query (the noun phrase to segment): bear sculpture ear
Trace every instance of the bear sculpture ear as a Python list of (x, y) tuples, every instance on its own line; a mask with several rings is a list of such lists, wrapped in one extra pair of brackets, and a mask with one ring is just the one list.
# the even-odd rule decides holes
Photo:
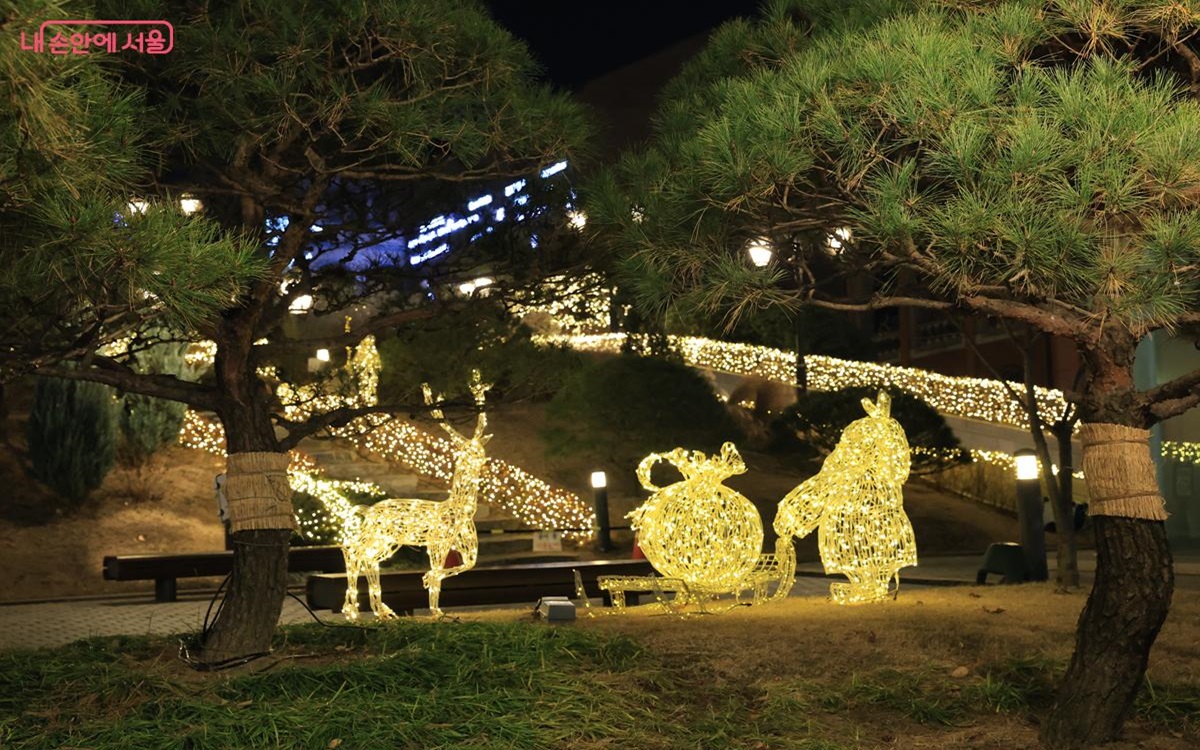
[(864, 398), (860, 401), (863, 407), (868, 416), (872, 417), (876, 417), (877, 407), (869, 398)]
[(880, 391), (877, 400), (877, 413), (875, 416), (882, 418), (886, 418), (890, 416), (890, 396), (884, 391)]

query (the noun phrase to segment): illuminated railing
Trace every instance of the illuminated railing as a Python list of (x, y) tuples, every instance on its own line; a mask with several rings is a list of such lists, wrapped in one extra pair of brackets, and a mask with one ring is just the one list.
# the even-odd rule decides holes
[[(1025, 409), (1013, 400), (1007, 388), (998, 380), (947, 376), (919, 369), (814, 355), (806, 355), (807, 386), (813, 390), (832, 391), (852, 387), (894, 387), (919, 397), (940, 413), (1024, 429), (1030, 425)], [(670, 336), (670, 341), (688, 365), (795, 385), (795, 353), (757, 345), (725, 342), (697, 337)], [(619, 353), (627, 335), (623, 333), (593, 335), (557, 335), (536, 337), (539, 342), (552, 345), (566, 345), (581, 351)], [(1067, 405), (1060, 390), (1034, 387), (1039, 412), (1046, 421), (1056, 421)], [(1165, 441), (1162, 445), (1162, 456), (1173, 460), (1200, 464), (1200, 443)], [(1011, 465), (1011, 455), (999, 452), (971, 450), (973, 457), (978, 460)], [(1022, 391), (1024, 384), (1011, 383), (1012, 387)]]
[[(894, 387), (921, 398), (941, 413), (1023, 428), (1028, 428), (1028, 419), (1024, 409), (1013, 401), (1005, 387), (999, 381), (947, 376), (918, 369), (814, 355), (806, 355), (807, 386), (815, 390), (833, 391), (851, 387)], [(795, 353), (762, 346), (726, 342), (696, 337), (670, 336), (670, 340), (689, 366), (708, 368), (741, 375), (756, 376), (790, 385), (795, 385)], [(540, 341), (550, 344), (564, 344), (580, 350), (617, 353), (621, 350), (626, 334), (612, 334), (538, 337)], [(1061, 391), (1038, 387), (1034, 389), (1039, 411), (1045, 419), (1054, 420), (1061, 414), (1066, 404)]]

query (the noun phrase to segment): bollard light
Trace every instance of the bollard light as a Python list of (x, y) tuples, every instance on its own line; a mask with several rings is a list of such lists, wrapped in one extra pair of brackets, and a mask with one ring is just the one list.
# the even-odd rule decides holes
[(1017, 507), (1022, 551), (1025, 557), (1027, 580), (1044, 581), (1048, 579), (1048, 571), (1043, 520), (1043, 508), (1038, 457), (1035, 452), (1029, 449), (1021, 449), (1014, 454), (1016, 473)]
[(590, 480), (594, 495), (594, 509), (598, 523), (597, 544), (598, 551), (607, 552), (613, 550), (610, 533), (606, 472), (602, 471), (593, 471)]
[(1014, 458), (1016, 473), (1017, 480), (1036, 480), (1040, 477), (1039, 464), (1036, 453), (1028, 449), (1023, 449), (1018, 451), (1014, 454)]

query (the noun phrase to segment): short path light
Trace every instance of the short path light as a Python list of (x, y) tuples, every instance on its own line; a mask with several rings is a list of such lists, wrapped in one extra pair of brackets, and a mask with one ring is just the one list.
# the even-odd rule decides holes
[(1020, 539), (1027, 567), (1028, 580), (1045, 582), (1048, 578), (1039, 465), (1036, 453), (1029, 449), (1021, 449), (1014, 454), (1016, 473), (1018, 518), (1020, 527)]
[(591, 475), (591, 484), (594, 494), (594, 508), (598, 525), (598, 536), (597, 541), (599, 551), (604, 552), (612, 551), (613, 547), (610, 536), (610, 528), (607, 489), (607, 480), (605, 471), (593, 471)]

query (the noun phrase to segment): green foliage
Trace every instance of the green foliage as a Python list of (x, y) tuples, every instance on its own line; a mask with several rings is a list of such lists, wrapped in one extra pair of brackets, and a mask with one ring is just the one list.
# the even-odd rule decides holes
[[(831, 452), (850, 423), (866, 416), (861, 403), (864, 398), (876, 399), (879, 388), (855, 387), (833, 392), (808, 391), (771, 423), (771, 429), (776, 447), (787, 450), (803, 446), (817, 454), (826, 455)], [(912, 456), (912, 474), (937, 473), (953, 466), (970, 462), (970, 457), (942, 416), (924, 401), (908, 393), (892, 389), (886, 389), (891, 397), (891, 415), (904, 428), (910, 447), (914, 449)]]
[(116, 402), (112, 389), (95, 383), (57, 378), (39, 377), (36, 382), (34, 399), (27, 424), (27, 435), (33, 474), (52, 488), (72, 507), (78, 507), (91, 491), (99, 486), (113, 465), (117, 441), (116, 428)]
[(737, 440), (737, 430), (729, 414), (704, 377), (680, 363), (656, 358), (624, 354), (590, 363), (568, 380), (551, 401), (547, 410), (548, 425), (544, 437), (551, 451), (572, 454), (587, 454), (617, 463), (635, 463), (650, 452), (666, 451), (678, 446), (709, 451), (717, 449), (724, 440)]
[[(60, 56), (30, 53), (13, 44), (0, 47), (0, 100), (7, 102), (0, 116), (0, 305), (6, 310), (0, 326), (0, 376), (70, 354), (81, 344), (95, 346), (117, 337), (136, 321), (158, 321), (186, 331), (227, 306), (231, 297), (262, 269), (245, 244), (221, 234), (211, 222), (185, 217), (167, 201), (153, 205), (143, 215), (131, 216), (126, 201), (144, 192), (146, 147), (144, 97), (114, 82), (102, 55)], [(78, 6), (43, 0), (0, 0), (0, 26), (7, 37), (31, 36), (45, 19), (78, 17)], [(117, 213), (125, 220), (115, 225)]]
[[(714, 35), (706, 49), (667, 91), (651, 145), (628, 155), (589, 193), (589, 216), (623, 257), (624, 278), (642, 307), (660, 312), (674, 307), (732, 320), (766, 306), (800, 307), (808, 301), (778, 268), (752, 269), (742, 251), (746, 237), (766, 233), (781, 244), (812, 231), (851, 226), (855, 240), (837, 260), (843, 273), (866, 268), (876, 275), (877, 288), (960, 304), (1025, 320), (1048, 331), (1119, 325), (1136, 341), (1149, 330), (1172, 327), (1200, 304), (1200, 107), (1181, 70), (1142, 42), (1185, 47), (1194, 56), (1200, 11), (1170, 3), (919, 2), (878, 4), (839, 16), (828, 2), (773, 2), (757, 21), (737, 21)], [(642, 222), (629, 219), (629, 205), (644, 206)], [(814, 268), (815, 257), (800, 257), (799, 264)]]
[(399, 329), (394, 336), (377, 343), (383, 367), (380, 376), (380, 400), (391, 403), (422, 403), (421, 383), (429, 383), (435, 391), (451, 396), (464, 393), (473, 369), (479, 369), (493, 386), (488, 401), (542, 399), (552, 396), (581, 364), (579, 355), (567, 348), (538, 346), (530, 339), (531, 331), (498, 306), (482, 301), (454, 314)]

